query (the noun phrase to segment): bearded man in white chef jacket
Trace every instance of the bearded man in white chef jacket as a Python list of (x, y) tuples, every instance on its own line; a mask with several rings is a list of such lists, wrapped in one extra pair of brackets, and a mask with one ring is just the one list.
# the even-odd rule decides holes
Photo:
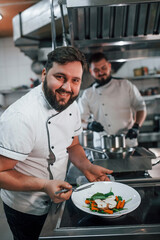
[[(143, 123), (146, 117), (146, 107), (145, 103), (136, 86), (129, 81), (125, 79), (116, 79), (111, 76), (111, 64), (103, 53), (99, 52), (92, 55), (89, 61), (89, 69), (90, 73), (95, 80), (93, 84), (83, 92), (82, 96), (79, 100), (79, 105), (81, 113), (81, 117), (84, 129), (88, 129), (94, 131), (94, 147), (101, 147), (101, 137), (104, 135), (126, 134), (126, 145), (129, 147), (133, 147), (137, 145), (137, 139), (139, 132), (139, 128)], [(92, 120), (89, 119), (92, 115)]]
[[(0, 119), (0, 179), (1, 197), (4, 204), (4, 208), (10, 228), (16, 240), (37, 240), (52, 202), (57, 203), (68, 200), (72, 192), (70, 183), (64, 181), (66, 173), (68, 158), (78, 168), (79, 168), (89, 181), (101, 181), (110, 180), (106, 174), (111, 174), (113, 171), (92, 164), (86, 157), (84, 150), (79, 143), (78, 136), (81, 132), (81, 122), (79, 110), (75, 100), (79, 94), (82, 78), (83, 69), (85, 65), (85, 57), (80, 51), (72, 47), (60, 47), (51, 52), (48, 56), (48, 60), (45, 67), (42, 72), (42, 83), (11, 105), (2, 115)], [(55, 192), (67, 187), (68, 193), (55, 194)]]

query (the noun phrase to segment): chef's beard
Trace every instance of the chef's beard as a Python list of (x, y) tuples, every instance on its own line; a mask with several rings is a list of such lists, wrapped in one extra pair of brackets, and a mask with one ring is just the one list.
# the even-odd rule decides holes
[[(111, 76), (109, 75), (109, 76), (104, 75), (104, 77), (101, 78), (101, 80), (95, 78), (95, 81), (98, 83), (98, 86), (102, 86), (110, 82), (111, 81)], [(106, 77), (105, 76), (106, 76)]]
[(73, 92), (68, 92), (61, 88), (55, 90), (58, 92), (65, 92), (70, 93), (70, 98), (67, 103), (63, 104), (60, 104), (58, 100), (57, 102), (56, 95), (57, 94), (54, 94), (52, 90), (48, 87), (47, 82), (46, 76), (43, 84), (44, 93), (46, 98), (48, 102), (51, 106), (52, 107), (57, 111), (60, 112), (64, 110), (70, 105), (77, 99), (78, 95), (77, 95), (73, 97)]

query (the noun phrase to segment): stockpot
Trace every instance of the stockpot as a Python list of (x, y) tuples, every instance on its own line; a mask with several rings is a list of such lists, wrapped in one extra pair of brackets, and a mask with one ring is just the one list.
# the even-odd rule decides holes
[(79, 140), (80, 144), (84, 147), (92, 147), (93, 145), (93, 132), (90, 130), (83, 130), (80, 136), (79, 135)]
[(125, 136), (124, 134), (121, 134), (117, 135), (103, 135), (101, 138), (101, 147), (102, 149), (106, 149), (109, 152), (122, 152), (126, 149), (126, 145)]

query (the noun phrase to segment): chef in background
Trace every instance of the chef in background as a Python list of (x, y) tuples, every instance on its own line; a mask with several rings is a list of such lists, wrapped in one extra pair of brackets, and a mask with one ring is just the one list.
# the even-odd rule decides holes
[(89, 71), (91, 75), (95, 81), (89, 88), (85, 89), (82, 95), (79, 99), (79, 104), (81, 115), (82, 124), (84, 129), (92, 130), (94, 133), (94, 147), (98, 147), (101, 146), (101, 136), (105, 135), (126, 134), (126, 145), (129, 147), (133, 147), (137, 145), (137, 140), (139, 132), (139, 129), (142, 125), (146, 117), (146, 108), (144, 100), (136, 86), (126, 79), (117, 79), (111, 76), (111, 64), (103, 53), (99, 52), (92, 55), (89, 61)]
[[(53, 207), (58, 203), (67, 200), (71, 195), (71, 190), (72, 186), (67, 182), (64, 181), (66, 173), (68, 158), (85, 176), (90, 182), (97, 181), (105, 181), (109, 180), (107, 174), (114, 172), (104, 168), (93, 164), (88, 160), (82, 147), (79, 143), (78, 136), (81, 132), (81, 122), (79, 110), (76, 101), (80, 89), (83, 71), (85, 64), (85, 57), (80, 51), (72, 47), (58, 47), (48, 55), (48, 60), (46, 66), (42, 72), (42, 83), (34, 88), (28, 93), (11, 105), (7, 109), (1, 116), (0, 121), (0, 182), (1, 196), (4, 206), (6, 216), (15, 240), (37, 240), (52, 202), (54, 202)], [(55, 192), (67, 187), (68, 192), (56, 194)]]

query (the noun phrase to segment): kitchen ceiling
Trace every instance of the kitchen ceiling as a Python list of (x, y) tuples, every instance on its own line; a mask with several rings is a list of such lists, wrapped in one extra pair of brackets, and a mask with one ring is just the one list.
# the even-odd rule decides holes
[(3, 18), (0, 22), (0, 38), (7, 37), (11, 37), (13, 36), (13, 32), (12, 19), (14, 16), (28, 8), (36, 3), (40, 1), (41, 0), (0, 0), (0, 14), (2, 14)]

